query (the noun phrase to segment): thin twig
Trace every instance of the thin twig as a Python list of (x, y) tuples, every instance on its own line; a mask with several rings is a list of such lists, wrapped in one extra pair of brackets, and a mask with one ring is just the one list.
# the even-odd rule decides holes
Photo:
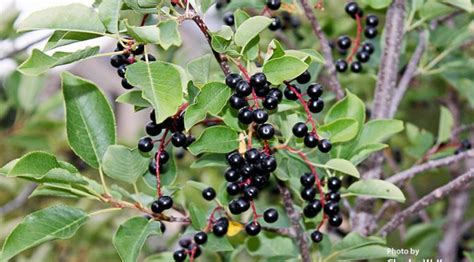
[(33, 183), (28, 185), (14, 198), (14, 199), (4, 205), (4, 206), (0, 207), (0, 215), (5, 215), (17, 209), (23, 205), (28, 199), (28, 198), (33, 191), (37, 188), (37, 184)]
[(32, 46), (37, 44), (49, 38), (50, 36), (51, 35), (46, 35), (31, 42), (19, 48), (16, 48), (12, 50), (4, 55), (0, 57), (0, 61), (5, 59), (10, 58), (26, 50)]
[(474, 179), (474, 169), (471, 170), (461, 175), (447, 184), (436, 189), (416, 202), (412, 205), (401, 212), (397, 213), (394, 217), (379, 230), (378, 234), (384, 237), (386, 236), (395, 229), (399, 226), (408, 218), (418, 213), (425, 208), (430, 205), (450, 194), (456, 191), (465, 187)]
[(400, 55), (404, 32), (405, 14), (405, 0), (394, 0), (388, 10), (386, 16), (384, 46), (382, 53), (377, 79), (372, 116), (373, 119), (382, 118), (387, 118), (389, 114), (390, 108), (389, 107), (393, 92), (396, 86), (399, 65)]
[(426, 163), (414, 166), (400, 173), (394, 175), (386, 179), (386, 181), (394, 184), (399, 185), (405, 181), (412, 178), (416, 175), (426, 171), (440, 167), (447, 166), (460, 161), (464, 159), (474, 157), (474, 149), (463, 152), (453, 156), (445, 157), (440, 159), (428, 161)]
[(417, 66), (422, 56), (426, 49), (426, 30), (424, 30), (419, 33), (419, 39), (418, 44), (407, 66), (403, 75), (399, 81), (398, 85), (393, 95), (392, 100), (390, 106), (390, 111), (388, 117), (393, 118), (402, 99), (405, 93), (408, 88), (410, 83), (417, 73)]
[(313, 31), (319, 40), (322, 52), (325, 59), (325, 66), (327, 73), (329, 77), (329, 84), (332, 90), (336, 95), (336, 97), (339, 101), (344, 96), (344, 92), (338, 80), (333, 60), (331, 46), (330, 48), (329, 42), (313, 12), (312, 8), (308, 1), (309, 0), (300, 0), (301, 4), (303, 7), (306, 16), (310, 22)]

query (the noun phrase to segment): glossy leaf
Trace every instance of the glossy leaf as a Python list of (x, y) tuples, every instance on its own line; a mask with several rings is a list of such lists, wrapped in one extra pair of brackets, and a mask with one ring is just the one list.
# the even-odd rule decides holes
[(397, 187), (391, 183), (382, 180), (372, 179), (367, 180), (361, 180), (351, 184), (347, 190), (349, 196), (350, 195), (361, 196), (379, 198), (394, 200), (400, 202), (405, 202), (405, 197), (401, 190)]
[(347, 94), (345, 98), (339, 101), (330, 108), (325, 117), (324, 123), (328, 123), (334, 121), (341, 118), (351, 118), (356, 119), (358, 123), (360, 128), (362, 127), (365, 121), (365, 106), (363, 102), (355, 95), (347, 91)]
[(82, 41), (84, 41), (88, 40), (102, 36), (102, 35), (94, 33), (77, 32), (71, 31), (64, 31), (58, 30), (53, 33), (49, 38), (44, 48), (43, 47), (43, 51), (48, 51), (56, 48), (59, 47)]
[(12, 167), (8, 173), (8, 176), (13, 177), (30, 177), (34, 179), (40, 179), (44, 177), (50, 170), (56, 168), (60, 168), (60, 165), (55, 156), (44, 152), (32, 152), (25, 155), (18, 160)]
[(136, 149), (130, 149), (124, 146), (120, 145), (110, 145), (104, 155), (102, 160), (104, 173), (110, 177), (114, 179), (126, 182), (130, 184), (135, 183), (138, 178), (145, 173), (148, 167), (150, 161), (149, 157), (144, 156)]
[(357, 169), (350, 161), (343, 159), (339, 159), (335, 158), (337, 159), (332, 159), (328, 161), (325, 165), (326, 167), (339, 172), (358, 178), (360, 177), (360, 175)]
[(187, 64), (187, 71), (191, 76), (194, 85), (200, 87), (204, 85), (209, 82), (208, 81), (210, 76), (210, 68), (212, 59), (215, 59), (209, 54), (208, 54), (201, 57), (195, 59), (191, 61)]
[(65, 102), (66, 112), (66, 125), (68, 141), (72, 150), (88, 164), (95, 168), (99, 168), (103, 156), (110, 145), (115, 144), (116, 135), (115, 130), (115, 119), (111, 108), (105, 96), (95, 84), (66, 72), (62, 74), (62, 89)]
[(135, 26), (129, 25), (127, 21), (126, 23), (127, 33), (139, 42), (144, 43), (149, 43), (156, 44), (160, 43), (160, 32), (159, 28), (155, 25), (145, 26)]
[(355, 165), (357, 165), (367, 158), (373, 153), (381, 150), (388, 147), (388, 145), (387, 144), (379, 143), (374, 143), (372, 144), (366, 144), (360, 147), (356, 150), (351, 153), (350, 161)]
[(294, 258), (298, 256), (298, 252), (296, 247), (292, 240), (288, 238), (277, 236), (269, 238), (264, 234), (260, 234), (255, 237), (250, 237), (246, 239), (246, 245), (248, 253), (253, 256), (270, 257), (274, 259), (278, 258), (278, 259), (282, 260), (290, 258)]
[(355, 119), (347, 118), (343, 118), (332, 121), (333, 122), (318, 127), (317, 131), (322, 137), (330, 139), (331, 143), (335, 144), (337, 143), (349, 141), (355, 137), (356, 137), (359, 129), (358, 123)]
[(198, 139), (188, 147), (189, 150), (194, 156), (203, 152), (214, 153), (227, 153), (237, 148), (239, 144), (239, 138), (237, 132), (227, 127), (223, 126), (216, 126), (205, 129)]
[(133, 90), (128, 92), (124, 93), (117, 98), (116, 101), (117, 102), (128, 104), (140, 107), (149, 107), (151, 106), (150, 102), (149, 102), (143, 98), (142, 93), (144, 93), (140, 90)]
[(308, 65), (296, 57), (286, 55), (273, 59), (272, 59), (265, 63), (263, 67), (263, 71), (266, 75), (268, 81), (275, 85), (279, 85), (284, 81), (293, 79), (297, 77), (303, 73), (308, 67)]
[(182, 42), (179, 30), (178, 24), (175, 20), (171, 19), (167, 20), (164, 20), (158, 24), (159, 32), (159, 42), (160, 46), (164, 48), (166, 51), (169, 47), (174, 46), (180, 46)]
[(79, 209), (62, 205), (58, 205), (41, 210), (30, 214), (18, 225), (13, 230), (8, 236), (4, 243), (0, 260), (4, 261), (8, 260), (26, 249), (33, 247), (45, 242), (57, 239), (67, 239), (73, 236), (78, 229), (85, 223), (89, 216), (83, 211)]
[(105, 26), (108, 32), (113, 33), (117, 33), (118, 31), (118, 23), (120, 16), (120, 11), (122, 7), (122, 0), (102, 0), (102, 1), (98, 8), (99, 16), (100, 19)]
[(256, 16), (249, 18), (242, 23), (237, 29), (234, 38), (235, 43), (237, 46), (244, 47), (254, 38), (261, 32), (269, 26), (272, 21), (273, 20), (269, 18), (264, 16)]
[(148, 219), (143, 217), (135, 217), (128, 220), (124, 223), (120, 225), (113, 238), (113, 243), (122, 261), (127, 262), (133, 262), (137, 261), (140, 252), (145, 242), (149, 236), (153, 235), (157, 235), (161, 234), (160, 226), (160, 222), (152, 219)]

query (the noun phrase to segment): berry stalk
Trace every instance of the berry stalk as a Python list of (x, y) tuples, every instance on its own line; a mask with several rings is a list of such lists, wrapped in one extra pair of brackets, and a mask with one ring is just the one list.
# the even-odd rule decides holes
[(362, 31), (362, 27), (361, 18), (357, 12), (355, 15), (357, 26), (357, 33), (356, 38), (354, 42), (354, 45), (348, 58), (347, 59), (347, 60), (349, 63), (353, 61), (352, 60), (360, 46), (361, 37)]
[(315, 134), (316, 138), (319, 139), (319, 137), (317, 133), (317, 128), (311, 112), (309, 109), (307, 102), (304, 99), (301, 93), (289, 83), (285, 81), (285, 85), (293, 92), (295, 93), (298, 99), (303, 106), (307, 115), (308, 119), (308, 121), (311, 123), (312, 129), (311, 133)]

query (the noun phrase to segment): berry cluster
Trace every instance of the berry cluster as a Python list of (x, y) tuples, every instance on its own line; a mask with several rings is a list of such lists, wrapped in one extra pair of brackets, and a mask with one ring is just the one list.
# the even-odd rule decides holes
[[(254, 123), (258, 125), (256, 129), (259, 138), (266, 140), (273, 138), (275, 132), (273, 127), (270, 123), (266, 123), (269, 117), (267, 110), (275, 110), (282, 98), (283, 94), (278, 88), (271, 88), (264, 73), (257, 73), (250, 77), (250, 81), (246, 81), (238, 74), (228, 74), (224, 82), (235, 91), (229, 100), (230, 106), (235, 109), (239, 110), (238, 117), (241, 124), (248, 125)], [(246, 98), (251, 95), (255, 102), (251, 107)], [(263, 109), (259, 108), (258, 99), (262, 100)]]
[(118, 54), (111, 57), (111, 65), (117, 69), (117, 73), (122, 79), (121, 83), (122, 87), (126, 89), (130, 89), (135, 88), (125, 79), (125, 75), (127, 66), (136, 62), (136, 57), (141, 56), (141, 61), (154, 61), (157, 59), (152, 55), (148, 53), (147, 59), (144, 54), (144, 44), (136, 44), (134, 40), (130, 39), (126, 39), (129, 40), (123, 44), (120, 42), (118, 42), (116, 47), (115, 52), (121, 52), (121, 54)]
[[(313, 129), (309, 131), (307, 124), (303, 122), (298, 122), (293, 126), (292, 131), (295, 136), (299, 138), (304, 138), (304, 143), (306, 147), (311, 148), (317, 147), (322, 153), (327, 153), (331, 150), (332, 146), (329, 140), (325, 139), (320, 140), (316, 132), (316, 127), (310, 113), (320, 113), (324, 108), (324, 101), (320, 98), (323, 93), (323, 88), (321, 84), (315, 83), (310, 84), (307, 88), (306, 94), (309, 98), (306, 102), (303, 98), (303, 95), (300, 88), (287, 82), (286, 87), (284, 91), (284, 95), (286, 99), (295, 101), (299, 99), (305, 108), (309, 123), (310, 121)], [(294, 80), (300, 84), (307, 84), (311, 79), (310, 72), (306, 71)]]
[[(362, 27), (361, 20), (364, 16), (364, 12), (362, 8), (360, 8), (356, 2), (349, 2), (345, 7), (346, 13), (357, 22), (357, 36), (352, 50), (347, 59), (338, 59), (335, 63), (336, 70), (339, 72), (345, 72), (348, 68), (348, 63), (350, 63), (350, 68), (352, 72), (357, 73), (361, 72), (363, 68), (361, 64), (368, 62), (374, 51), (374, 45), (367, 41), (360, 46)], [(372, 39), (376, 37), (378, 33), (377, 28), (376, 28), (379, 22), (378, 17), (372, 14), (370, 14), (365, 17), (365, 25), (364, 36), (368, 39)], [(352, 42), (351, 38), (345, 35), (341, 35), (337, 40), (336, 44), (338, 49), (342, 54), (346, 54), (348, 49), (352, 46)], [(351, 61), (355, 55), (357, 61)]]
[(460, 145), (459, 146), (455, 151), (454, 154), (458, 154), (465, 151), (470, 150), (472, 147), (472, 145), (469, 140), (466, 139), (466, 140), (461, 141)]

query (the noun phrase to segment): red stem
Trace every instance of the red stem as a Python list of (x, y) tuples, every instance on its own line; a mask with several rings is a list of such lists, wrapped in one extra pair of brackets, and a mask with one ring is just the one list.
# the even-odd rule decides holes
[(253, 200), (251, 200), (250, 203), (252, 209), (253, 217), (253, 222), (256, 223), (257, 223), (258, 218), (260, 217), (257, 212), (256, 209), (256, 208), (255, 204)]
[(354, 45), (348, 58), (347, 59), (348, 62), (350, 63), (359, 48), (360, 44), (362, 30), (361, 17), (360, 18), (358, 14), (356, 14), (357, 31), (357, 35), (355, 40)]
[(304, 99), (301, 93), (289, 83), (287, 82), (285, 82), (286, 86), (293, 92), (297, 95), (298, 99), (303, 106), (305, 110), (308, 120), (311, 123), (312, 129), (311, 133), (315, 134), (316, 138), (319, 139), (319, 137), (317, 133), (315, 121), (314, 120), (311, 111), (310, 111), (306, 101)]

